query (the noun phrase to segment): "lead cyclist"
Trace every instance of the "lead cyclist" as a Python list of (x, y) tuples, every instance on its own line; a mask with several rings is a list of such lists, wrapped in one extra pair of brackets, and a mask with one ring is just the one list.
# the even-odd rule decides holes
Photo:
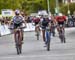
[[(11, 23), (13, 23), (14, 34), (14, 38), (16, 42), (16, 31), (18, 30), (15, 30), (19, 27), (22, 27), (23, 26), (22, 22), (23, 23), (25, 24), (25, 28), (26, 26), (26, 22), (24, 21), (22, 16), (20, 16), (20, 10), (15, 10), (15, 15), (12, 20)], [(23, 31), (20, 31), (20, 37), (22, 38), (23, 36)], [(23, 43), (23, 39), (20, 40), (22, 40), (22, 44)]]

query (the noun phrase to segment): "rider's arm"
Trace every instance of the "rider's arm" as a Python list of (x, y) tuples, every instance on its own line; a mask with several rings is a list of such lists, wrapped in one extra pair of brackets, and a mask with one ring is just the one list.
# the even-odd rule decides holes
[(26, 21), (24, 19), (23, 22), (26, 28)]
[(49, 27), (51, 27), (51, 22), (47, 23), (49, 24)]

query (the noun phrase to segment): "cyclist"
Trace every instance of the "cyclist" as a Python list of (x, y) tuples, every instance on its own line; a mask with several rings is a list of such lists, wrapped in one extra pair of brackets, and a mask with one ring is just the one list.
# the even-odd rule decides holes
[[(20, 11), (18, 10), (15, 11), (15, 16), (14, 16), (12, 21), (14, 26), (14, 37), (16, 42), (16, 32), (18, 27), (22, 27), (22, 23), (24, 22), (25, 24), (25, 28), (26, 26), (26, 24), (24, 20), (23, 19), (22, 15), (21, 17), (20, 15)], [(20, 31), (20, 37), (22, 38), (23, 31)], [(21, 38), (22, 42), (24, 41), (22, 40)]]
[(49, 17), (49, 19), (51, 23), (51, 30), (52, 36), (55, 36), (55, 33), (56, 21), (52, 13)]
[(48, 16), (43, 16), (42, 14), (41, 19), (41, 26), (42, 30), (43, 40), (45, 43), (45, 32), (47, 25), (48, 27), (49, 20)]
[(64, 29), (65, 22), (66, 20), (66, 16), (65, 16), (61, 13), (59, 13), (57, 17), (56, 15), (57, 26), (58, 24), (57, 29), (58, 33), (59, 31), (59, 26), (62, 25), (63, 27), (63, 31)]
[(35, 31), (36, 33), (38, 28), (39, 30), (40, 31), (39, 25), (40, 27), (39, 22), (40, 24), (40, 20), (39, 16), (35, 16), (37, 17), (33, 18), (33, 22), (35, 23)]

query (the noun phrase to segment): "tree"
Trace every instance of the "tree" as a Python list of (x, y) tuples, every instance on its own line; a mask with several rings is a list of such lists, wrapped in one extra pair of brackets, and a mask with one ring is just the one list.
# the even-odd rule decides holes
[[(68, 5), (64, 5), (60, 8), (61, 10), (61, 12), (67, 15), (68, 13)], [(72, 15), (75, 10), (75, 3), (70, 3), (69, 5), (69, 9), (71, 13)]]
[[(23, 10), (28, 13), (37, 12), (39, 10), (47, 10), (48, 9), (47, 6), (47, 0), (0, 0), (0, 10), (3, 9), (13, 9), (14, 10), (18, 8), (21, 10)], [(49, 0), (50, 2), (50, 11), (54, 13), (55, 4), (55, 0)]]

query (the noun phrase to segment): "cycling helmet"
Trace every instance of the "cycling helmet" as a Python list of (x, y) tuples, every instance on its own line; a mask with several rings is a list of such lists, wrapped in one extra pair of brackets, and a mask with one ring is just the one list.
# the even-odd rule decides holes
[(58, 16), (63, 16), (63, 14), (61, 13), (59, 13)]
[(20, 11), (19, 10), (15, 10), (15, 14), (18, 15), (20, 14)]

